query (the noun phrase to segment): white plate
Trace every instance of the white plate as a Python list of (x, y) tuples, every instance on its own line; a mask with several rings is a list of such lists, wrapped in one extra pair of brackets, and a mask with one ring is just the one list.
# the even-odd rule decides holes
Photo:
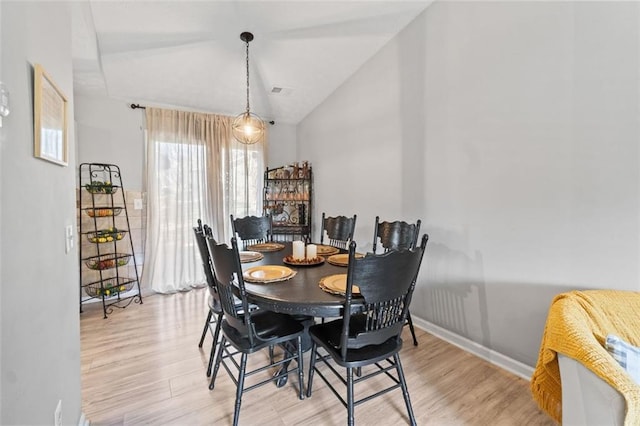
[(274, 282), (287, 280), (295, 275), (296, 271), (293, 270), (285, 266), (275, 265), (263, 265), (261, 266), (257, 266), (250, 268), (243, 272), (243, 276), (246, 281), (262, 283), (269, 282)]

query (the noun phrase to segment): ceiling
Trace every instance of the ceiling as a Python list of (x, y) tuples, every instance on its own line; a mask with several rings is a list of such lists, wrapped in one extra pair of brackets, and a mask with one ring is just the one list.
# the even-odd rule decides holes
[[(298, 123), (429, 5), (432, 0), (412, 1), (393, 0), (381, 1), (344, 0), (340, 1), (219, 1), (197, 1), (83, 0), (73, 2), (73, 47), (74, 93), (86, 95), (104, 95), (139, 104), (235, 115), (245, 110), (246, 100), (246, 71), (244, 42), (240, 40), (240, 32), (251, 31), (255, 37), (249, 46), (251, 110), (267, 120), (293, 124)], [(280, 88), (279, 94), (272, 91), (274, 87)]]

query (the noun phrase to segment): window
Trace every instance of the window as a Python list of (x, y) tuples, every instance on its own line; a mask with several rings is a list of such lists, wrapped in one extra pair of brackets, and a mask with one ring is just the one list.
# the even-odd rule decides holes
[(262, 215), (262, 193), (264, 144), (243, 145), (231, 138), (231, 117), (147, 108), (147, 201), (148, 208), (147, 241), (145, 249), (146, 260), (142, 282), (158, 292), (165, 293), (186, 290), (191, 287), (205, 285), (205, 279), (201, 261), (194, 239), (193, 229), (199, 218), (211, 227), (217, 241), (229, 242), (231, 237), (230, 214), (239, 217), (250, 215)]

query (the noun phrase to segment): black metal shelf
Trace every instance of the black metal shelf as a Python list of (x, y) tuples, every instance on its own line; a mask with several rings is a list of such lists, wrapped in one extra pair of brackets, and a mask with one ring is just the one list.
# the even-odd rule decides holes
[(264, 190), (263, 207), (264, 213), (272, 216), (273, 224), (272, 228), (274, 236), (277, 240), (279, 235), (283, 236), (287, 239), (291, 239), (297, 236), (305, 240), (311, 240), (312, 192), (312, 169), (305, 161), (301, 168), (296, 164), (289, 166), (284, 166), (272, 169), (266, 169), (264, 176)]
[[(124, 191), (119, 167), (113, 164), (93, 163), (84, 163), (79, 166), (79, 235), (87, 235), (87, 240), (80, 239), (79, 246), (80, 275), (81, 279), (79, 289), (80, 312), (83, 313), (83, 303), (96, 299), (101, 301), (105, 318), (116, 308), (125, 308), (133, 302), (142, 304), (139, 276), (135, 257)], [(135, 276), (127, 276), (132, 272), (124, 273), (121, 269), (131, 264)], [(120, 223), (126, 222), (126, 226), (115, 226), (116, 220)], [(86, 225), (90, 229), (83, 229)], [(91, 234), (96, 241), (92, 241)]]

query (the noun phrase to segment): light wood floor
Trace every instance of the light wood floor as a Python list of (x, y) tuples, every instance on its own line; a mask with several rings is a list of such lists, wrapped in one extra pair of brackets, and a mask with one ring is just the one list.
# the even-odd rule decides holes
[[(118, 309), (105, 320), (99, 305), (87, 307), (81, 317), (83, 411), (93, 425), (132, 425), (136, 424), (171, 425), (226, 425), (232, 423), (235, 386), (224, 370), (220, 371), (215, 390), (209, 391), (205, 370), (212, 337), (208, 336), (201, 350), (197, 345), (206, 314), (206, 288), (168, 296), (158, 295), (146, 297), (142, 305), (133, 304), (124, 310)], [(410, 335), (405, 327), (405, 344), (401, 356), (417, 422), (423, 425), (555, 425), (552, 421), (537, 408), (530, 395), (527, 382), (420, 330), (418, 335), (419, 345), (414, 348), (410, 343)], [(323, 382), (315, 377), (312, 397), (301, 401), (297, 399), (297, 380), (291, 375), (289, 383), (280, 389), (268, 384), (244, 395), (240, 418), (240, 425), (340, 425), (346, 423), (346, 411)], [(400, 391), (394, 391), (356, 407), (356, 423), (362, 425), (389, 425), (408, 424), (404, 402)], [(266, 351), (249, 357), (262, 362), (267, 359)]]

